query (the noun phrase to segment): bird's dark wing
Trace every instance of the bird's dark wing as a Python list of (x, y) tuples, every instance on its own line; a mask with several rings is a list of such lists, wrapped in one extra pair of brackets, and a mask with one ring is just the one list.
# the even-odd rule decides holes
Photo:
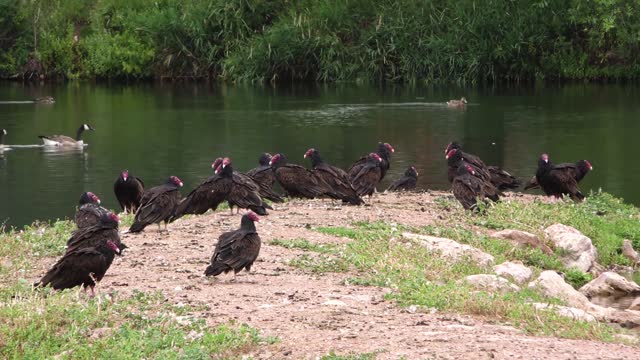
[(350, 180), (356, 177), (360, 172), (367, 162), (368, 160), (367, 156), (364, 156), (354, 162), (347, 171)]
[(490, 166), (486, 169), (488, 169), (490, 175), (491, 183), (501, 190), (515, 189), (521, 186), (521, 182), (516, 178), (504, 170), (499, 167), (495, 166)]
[(271, 189), (276, 180), (273, 169), (269, 166), (260, 166), (253, 169), (249, 170), (246, 174), (259, 184), (268, 188)]
[(108, 210), (98, 205), (94, 204), (84, 204), (76, 211), (75, 216), (75, 222), (78, 228), (84, 228), (89, 227), (98, 223), (101, 216), (109, 211)]
[(199, 185), (188, 194), (177, 206), (174, 216), (172, 217), (172, 221), (186, 214), (202, 214), (211, 209), (215, 210), (219, 204), (223, 202), (231, 190), (232, 186), (232, 179), (218, 176), (213, 176), (208, 179)]
[(537, 177), (534, 175), (527, 183), (524, 188), (525, 191), (531, 189), (536, 189), (540, 188), (540, 185), (538, 183)]
[(150, 224), (157, 223), (169, 218), (174, 212), (176, 206), (180, 199), (180, 195), (177, 189), (173, 188), (165, 188), (164, 191), (159, 192), (145, 201), (144, 196), (140, 207), (136, 213), (135, 222), (146, 224)]
[(327, 184), (314, 175), (311, 171), (298, 165), (288, 164), (275, 169), (276, 179), (289, 195), (292, 196), (311, 198), (321, 197), (329, 191)]
[(87, 285), (94, 285), (92, 277), (97, 281), (101, 280), (113, 260), (113, 256), (106, 256), (102, 253), (94, 248), (82, 248), (77, 250), (68, 252), (48, 271), (40, 281), (41, 286), (51, 285), (55, 289), (64, 289), (73, 287), (84, 284)]
[(417, 179), (413, 177), (408, 176), (404, 176), (392, 183), (387, 189), (389, 191), (412, 190), (415, 189), (417, 183)]
[(470, 181), (471, 175), (466, 176), (458, 176), (453, 179), (452, 186), (452, 191), (455, 197), (462, 205), (466, 209), (470, 209), (476, 205), (477, 191), (474, 186)]
[(369, 163), (362, 167), (359, 173), (353, 178), (352, 183), (353, 186), (359, 196), (370, 195), (374, 192), (376, 187), (380, 180), (381, 170), (379, 166)]

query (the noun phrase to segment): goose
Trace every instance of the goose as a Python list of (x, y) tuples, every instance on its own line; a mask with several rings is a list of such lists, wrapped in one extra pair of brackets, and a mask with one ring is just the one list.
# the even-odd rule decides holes
[(34, 102), (38, 104), (51, 104), (55, 103), (55, 101), (53, 97), (49, 96), (44, 96), (46, 97), (39, 97), (34, 99)]
[(7, 132), (6, 129), (1, 129), (0, 132), (0, 149), (6, 148), (6, 147), (3, 143), (3, 139), (6, 134), (7, 136)]
[(450, 100), (446, 103), (448, 107), (465, 107), (467, 104), (468, 103), (466, 98), (464, 97), (463, 97), (459, 100)]
[(79, 127), (77, 131), (76, 138), (74, 139), (68, 136), (62, 135), (54, 135), (46, 136), (40, 135), (39, 138), (42, 139), (45, 146), (82, 146), (85, 144), (81, 139), (82, 134), (85, 130), (89, 130), (94, 131), (95, 129), (91, 126), (87, 124), (84, 124)]

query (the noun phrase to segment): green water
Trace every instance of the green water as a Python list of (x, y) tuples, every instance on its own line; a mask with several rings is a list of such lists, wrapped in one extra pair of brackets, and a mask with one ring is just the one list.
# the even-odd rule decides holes
[[(70, 217), (82, 191), (93, 191), (101, 197), (105, 206), (115, 208), (117, 203), (113, 194), (113, 182), (123, 168), (142, 178), (148, 186), (157, 185), (170, 175), (180, 176), (185, 185), (183, 194), (211, 174), (210, 163), (222, 154), (233, 158), (235, 169), (246, 170), (255, 166), (259, 153), (266, 152), (284, 152), (291, 162), (308, 165), (302, 155), (310, 147), (316, 147), (329, 162), (345, 167), (360, 156), (374, 150), (378, 141), (389, 142), (396, 148), (383, 188), (413, 163), (420, 173), (419, 188), (448, 189), (443, 149), (450, 140), (459, 140), (467, 151), (481, 156), (486, 163), (500, 165), (525, 180), (532, 176), (540, 153), (547, 152), (555, 162), (589, 159), (595, 168), (580, 184), (583, 191), (602, 189), (640, 205), (640, 165), (636, 159), (635, 141), (640, 129), (639, 87), (630, 85), (573, 85), (479, 89), (304, 85), (289, 87), (242, 87), (189, 84), (95, 85), (84, 83), (38, 86), (25, 86), (14, 83), (0, 83), (0, 126), (9, 132), (4, 144), (37, 145), (39, 134), (74, 134), (79, 125), (85, 122), (94, 126), (97, 131), (85, 133), (84, 140), (89, 145), (80, 151), (54, 151), (41, 147), (22, 147), (0, 153), (0, 221), (18, 227), (34, 221)], [(444, 101), (464, 95), (470, 100), (466, 110), (446, 108)], [(57, 99), (53, 106), (17, 102), (47, 95)]]

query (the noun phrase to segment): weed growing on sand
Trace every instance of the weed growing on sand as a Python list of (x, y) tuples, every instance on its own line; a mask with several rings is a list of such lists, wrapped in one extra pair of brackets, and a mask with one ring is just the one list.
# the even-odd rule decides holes
[(283, 247), (289, 249), (298, 249), (306, 251), (311, 251), (321, 253), (336, 253), (338, 246), (333, 244), (317, 244), (310, 242), (306, 239), (302, 238), (297, 238), (293, 239), (274, 239), (269, 242), (270, 245), (274, 245)]

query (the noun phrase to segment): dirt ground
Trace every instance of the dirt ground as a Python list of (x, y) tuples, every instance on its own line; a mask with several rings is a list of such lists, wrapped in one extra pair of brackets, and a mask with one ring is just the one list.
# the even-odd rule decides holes
[[(100, 292), (114, 292), (126, 296), (136, 290), (147, 292), (158, 290), (175, 304), (208, 305), (207, 309), (195, 314), (213, 325), (234, 320), (258, 328), (263, 336), (277, 336), (280, 342), (263, 346), (250, 356), (255, 358), (280, 359), (318, 358), (331, 352), (342, 354), (376, 352), (376, 359), (422, 359), (426, 358), (459, 359), (640, 359), (640, 348), (625, 345), (529, 336), (517, 329), (458, 314), (412, 312), (383, 299), (389, 289), (346, 285), (344, 280), (355, 275), (348, 273), (328, 273), (319, 275), (287, 265), (290, 260), (305, 252), (268, 244), (273, 239), (303, 238), (316, 243), (343, 243), (350, 240), (319, 233), (307, 228), (316, 226), (347, 225), (355, 221), (373, 221), (382, 220), (415, 226), (432, 224), (439, 215), (433, 201), (444, 193), (429, 192), (409, 195), (379, 194), (373, 207), (333, 207), (329, 201), (293, 201), (278, 207), (256, 225), (262, 240), (261, 253), (251, 272), (239, 274), (234, 282), (230, 274), (214, 279), (202, 276), (221, 232), (239, 227), (240, 216), (219, 212), (179, 220), (169, 226), (169, 233), (158, 234), (156, 226), (149, 227), (139, 235), (125, 234), (122, 239), (130, 248), (114, 262), (100, 285)], [(50, 266), (50, 260), (42, 263), (42, 273)], [(525, 202), (532, 197), (516, 196)]]

